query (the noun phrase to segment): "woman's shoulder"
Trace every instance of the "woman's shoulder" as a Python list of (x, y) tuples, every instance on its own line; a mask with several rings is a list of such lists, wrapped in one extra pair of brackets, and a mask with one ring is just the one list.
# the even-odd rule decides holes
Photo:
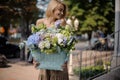
[(43, 19), (39, 19), (36, 21), (36, 25), (38, 25), (44, 23), (45, 19), (46, 18), (41, 18)]

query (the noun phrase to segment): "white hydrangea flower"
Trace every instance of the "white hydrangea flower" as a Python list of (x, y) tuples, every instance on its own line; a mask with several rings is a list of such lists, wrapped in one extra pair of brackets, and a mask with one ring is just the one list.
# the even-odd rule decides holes
[(58, 39), (58, 44), (61, 44), (62, 43), (64, 39), (64, 35), (60, 33), (56, 34), (56, 35)]
[(50, 41), (45, 41), (44, 44), (45, 42), (45, 47), (49, 49), (50, 47)]
[(44, 47), (44, 41), (41, 41), (38, 45), (38, 46), (40, 49), (44, 49), (45, 45)]

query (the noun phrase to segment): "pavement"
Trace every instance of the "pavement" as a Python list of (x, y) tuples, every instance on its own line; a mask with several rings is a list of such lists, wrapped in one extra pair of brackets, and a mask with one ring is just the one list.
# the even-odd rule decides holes
[[(34, 64), (27, 63), (29, 62), (22, 61), (19, 59), (9, 59), (10, 62), (9, 62), (7, 67), (0, 68), (0, 80), (38, 80), (39, 70), (35, 69), (33, 65)], [(72, 75), (73, 76), (69, 75), (69, 79), (72, 80), (78, 80), (80, 79), (76, 76)]]

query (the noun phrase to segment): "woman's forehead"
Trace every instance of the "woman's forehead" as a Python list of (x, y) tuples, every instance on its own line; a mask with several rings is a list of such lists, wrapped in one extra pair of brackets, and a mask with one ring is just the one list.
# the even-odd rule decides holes
[(64, 5), (60, 4), (58, 4), (56, 8), (59, 9), (64, 9)]

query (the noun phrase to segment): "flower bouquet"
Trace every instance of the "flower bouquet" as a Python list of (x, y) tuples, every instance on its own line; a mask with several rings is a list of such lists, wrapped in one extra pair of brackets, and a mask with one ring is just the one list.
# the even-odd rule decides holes
[[(60, 22), (59, 20), (54, 23), (56, 24), (52, 26), (47, 28), (44, 24), (41, 24), (37, 26), (33, 25), (31, 28), (31, 30), (33, 34), (28, 37), (27, 42), (28, 47), (30, 48), (33, 56), (39, 63), (40, 61), (40, 66), (37, 67), (41, 68), (57, 70), (55, 69), (60, 70), (61, 70), (61, 65), (68, 59), (69, 51), (72, 49), (74, 49), (75, 40), (73, 36), (73, 34), (69, 25), (64, 26), (60, 26)], [(53, 65), (54, 66), (50, 66), (52, 63)], [(59, 63), (59, 65), (55, 65), (57, 64)], [(47, 67), (49, 66), (49, 68)], [(52, 59), (49, 59), (50, 58)], [(55, 67), (56, 66), (58, 67)]]

